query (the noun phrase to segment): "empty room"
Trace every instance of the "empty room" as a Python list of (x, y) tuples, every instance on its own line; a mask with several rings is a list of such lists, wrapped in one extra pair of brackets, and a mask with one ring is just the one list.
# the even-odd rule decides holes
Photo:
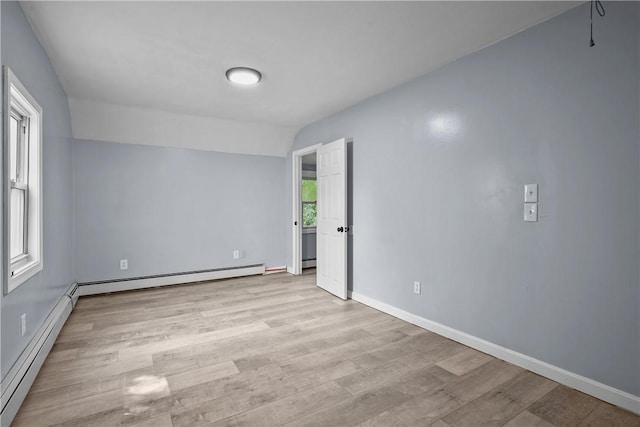
[(0, 331), (1, 426), (438, 426), (640, 426), (640, 2), (624, 1), (1, 1), (0, 5), (2, 222)]

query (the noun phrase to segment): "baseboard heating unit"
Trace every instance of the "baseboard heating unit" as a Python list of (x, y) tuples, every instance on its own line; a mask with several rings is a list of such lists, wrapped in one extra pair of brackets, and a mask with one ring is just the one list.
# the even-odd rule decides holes
[(54, 343), (60, 331), (65, 323), (77, 300), (77, 284), (72, 284), (64, 295), (62, 296), (6, 376), (2, 381), (0, 401), (2, 405), (0, 417), (0, 426), (8, 427), (12, 422)]
[(316, 267), (316, 259), (311, 259), (309, 260), (303, 260), (302, 263), (302, 268), (305, 268)]
[(77, 295), (82, 296), (148, 288), (213, 280), (220, 279), (265, 274), (265, 264), (254, 264), (251, 265), (223, 268), (157, 275), (127, 278), (92, 282), (79, 283)]

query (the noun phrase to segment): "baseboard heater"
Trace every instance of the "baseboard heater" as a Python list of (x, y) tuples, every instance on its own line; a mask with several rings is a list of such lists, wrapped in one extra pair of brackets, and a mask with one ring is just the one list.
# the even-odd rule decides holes
[(0, 401), (2, 405), (0, 416), (0, 426), (6, 427), (10, 425), (18, 411), (63, 326), (77, 301), (77, 285), (73, 283), (59, 300), (13, 366), (2, 381)]
[(264, 274), (265, 270), (264, 264), (255, 264), (251, 265), (233, 267), (165, 274), (99, 281), (78, 283), (78, 290), (77, 295), (82, 296), (148, 288), (197, 282), (236, 277)]

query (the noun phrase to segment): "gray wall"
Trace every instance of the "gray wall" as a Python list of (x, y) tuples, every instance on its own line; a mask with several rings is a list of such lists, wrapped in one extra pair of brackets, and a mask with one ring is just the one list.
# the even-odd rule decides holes
[(316, 233), (302, 233), (302, 260), (316, 260)]
[[(589, 4), (582, 5), (568, 12), (303, 129), (297, 137), (293, 149), (352, 136), (351, 209), (353, 228), (350, 288), (359, 293), (636, 395), (640, 394), (639, 168), (639, 3), (608, 2), (606, 17), (595, 20), (595, 48), (588, 47)], [(523, 186), (526, 182), (540, 184), (540, 220), (536, 223), (523, 223)], [(423, 295), (412, 294), (412, 281), (423, 282)]]
[[(35, 36), (18, 3), (2, 1), (0, 5), (2, 22), (1, 51), (2, 65), (9, 66), (43, 108), (44, 128), (43, 154), (44, 246), (43, 270), (31, 279), (2, 299), (1, 373), (3, 378), (24, 349), (53, 307), (73, 280), (72, 163), (72, 144), (69, 113), (67, 99), (47, 56)], [(23, 338), (20, 334), (20, 316), (23, 312), (27, 314), (27, 334)]]
[[(75, 192), (76, 277), (82, 282), (198, 270), (261, 263), (272, 267), (285, 265), (284, 219), (287, 211), (284, 199), (285, 158), (239, 155), (202, 151), (90, 141), (77, 141), (75, 147), (74, 178)], [(119, 259), (128, 259), (129, 269), (123, 272), (119, 269)], [(241, 259), (233, 260), (234, 249), (243, 250)]]
[[(1, 349), (3, 346), (2, 329), (3, 325), (2, 318), (2, 302), (0, 299), (0, 378), (5, 379), (3, 357)], [(3, 120), (4, 114), (4, 95), (3, 90), (4, 82), (0, 83), (0, 118), (0, 135), (4, 138)], [(0, 62), (2, 62), (2, 8), (0, 4)], [(3, 150), (0, 150), (0, 176), (4, 176), (4, 167)], [(4, 185), (0, 185), (0, 200), (4, 200)], [(0, 278), (4, 278), (4, 273), (3, 262), (0, 262)], [(3, 232), (4, 234), (3, 226), (0, 226), (0, 241), (4, 241)], [(0, 261), (4, 255), (3, 245), (0, 245)], [(0, 210), (0, 219), (3, 219), (3, 214)], [(1, 225), (4, 221), (0, 221)]]

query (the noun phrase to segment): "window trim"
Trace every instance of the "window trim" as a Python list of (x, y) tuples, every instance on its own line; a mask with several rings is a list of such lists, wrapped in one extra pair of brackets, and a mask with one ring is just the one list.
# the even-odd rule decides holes
[[(29, 157), (28, 138), (26, 131), (29, 127), (29, 113), (18, 105), (11, 105), (8, 112), (10, 121), (12, 118), (18, 123), (18, 134), (16, 140), (16, 172), (15, 180), (8, 177), (10, 184), (9, 191), (18, 190), (23, 192), (24, 203), (22, 223), (27, 225), (22, 234), (23, 240), (22, 244), (23, 252), (15, 257), (11, 258), (11, 250), (9, 250), (9, 262), (14, 271), (27, 264), (29, 256), (28, 243), (29, 185), (28, 187), (29, 169)], [(8, 156), (9, 162), (13, 161), (10, 155)], [(9, 167), (9, 175), (12, 168)], [(11, 143), (8, 148), (10, 152)], [(8, 237), (10, 240), (11, 232)], [(11, 132), (11, 126), (8, 131)], [(8, 198), (11, 199), (11, 193)]]
[[(42, 108), (11, 70), (6, 65), (3, 69), (3, 141), (3, 232), (3, 291), (5, 295), (11, 292), (43, 269), (43, 172), (42, 167), (43, 147), (43, 113)], [(27, 179), (26, 183), (21, 179), (13, 183), (9, 175), (10, 158), (9, 153), (9, 121), (13, 109), (27, 121), (28, 138), (26, 137), (24, 157)], [(25, 194), (25, 229), (23, 234), (26, 252), (10, 260), (11, 212), (11, 189), (13, 187), (24, 187)]]

